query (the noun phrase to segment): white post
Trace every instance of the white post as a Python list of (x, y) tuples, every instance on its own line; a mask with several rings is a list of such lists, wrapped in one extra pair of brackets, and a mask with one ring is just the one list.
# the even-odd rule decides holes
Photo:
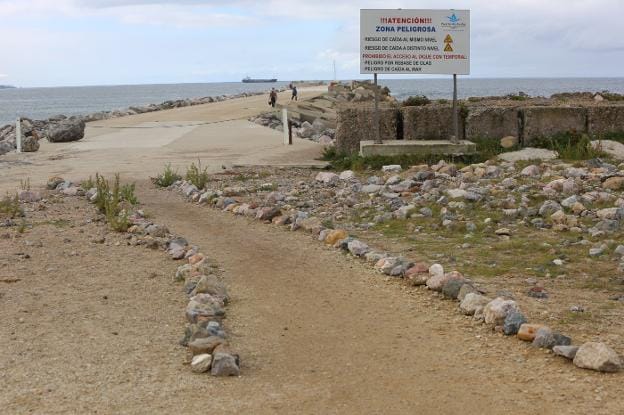
[(21, 153), (22, 151), (22, 139), (21, 122), (21, 118), (18, 118), (16, 122), (16, 145), (17, 153)]
[(283, 140), (284, 145), (289, 145), (289, 139), (288, 122), (288, 118), (287, 109), (283, 107), (282, 112), (283, 133)]

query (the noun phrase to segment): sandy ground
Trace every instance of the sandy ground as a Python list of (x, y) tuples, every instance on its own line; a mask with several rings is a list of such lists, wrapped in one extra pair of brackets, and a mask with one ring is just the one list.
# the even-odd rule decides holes
[[(186, 350), (176, 344), (183, 329), (184, 294), (171, 277), (177, 265), (162, 252), (125, 246), (123, 236), (106, 232), (102, 224), (90, 221), (95, 212), (81, 200), (67, 199), (44, 210), (28, 213), (34, 228), (19, 236), (16, 230), (0, 232), (0, 309), (4, 323), (0, 328), (0, 406), (6, 414), (39, 413), (132, 413), (223, 413), (458, 414), (613, 414), (622, 412), (621, 377), (584, 371), (520, 342), (494, 334), (453, 311), (457, 303), (435, 300), (428, 291), (409, 288), (394, 279), (384, 279), (362, 264), (316, 242), (311, 237), (183, 202), (178, 195), (141, 183), (138, 194), (149, 214), (198, 245), (225, 270), (223, 275), (233, 297), (225, 323), (233, 344), (242, 356), (242, 377), (223, 379), (193, 374), (184, 363)], [(106, 244), (91, 243), (94, 237), (105, 234)]]
[[(52, 143), (42, 140), (40, 150), (35, 153), (12, 154), (0, 157), (0, 194), (15, 190), (16, 183), (28, 177), (35, 183), (43, 183), (52, 175), (76, 178), (88, 177), (96, 172), (108, 175), (118, 172), (129, 179), (144, 178), (148, 175), (155, 176), (168, 163), (182, 171), (191, 163), (199, 160), (212, 171), (218, 171), (223, 164), (317, 165), (322, 164), (315, 160), (321, 153), (321, 146), (308, 140), (294, 139), (293, 146), (284, 146), (282, 133), (248, 122), (248, 117), (272, 110), (267, 103), (267, 95), (251, 97), (89, 123), (83, 140), (72, 143)], [(323, 92), (327, 87), (300, 88), (300, 99), (310, 98)], [(278, 104), (290, 105), (290, 91), (279, 94)]]

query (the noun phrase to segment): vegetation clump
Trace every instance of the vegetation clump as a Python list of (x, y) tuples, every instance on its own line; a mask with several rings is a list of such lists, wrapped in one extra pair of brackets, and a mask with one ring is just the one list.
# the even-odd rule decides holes
[(177, 181), (182, 179), (182, 176), (178, 174), (177, 170), (172, 170), (171, 164), (167, 164), (163, 172), (151, 180), (156, 186), (165, 188), (171, 186)]
[(0, 219), (13, 219), (19, 217), (23, 217), (24, 213), (19, 203), (19, 198), (17, 194), (11, 197), (8, 193), (4, 198), (0, 200)]
[(96, 174), (96, 179), (95, 186), (97, 190), (95, 204), (98, 210), (104, 214), (109, 225), (112, 229), (118, 232), (126, 232), (130, 225), (129, 214), (129, 207), (139, 203), (134, 193), (135, 189), (135, 184), (125, 185), (121, 185), (119, 174), (115, 174), (115, 178), (112, 187), (106, 179), (98, 174)]
[(186, 180), (197, 187), (199, 189), (204, 189), (209, 180), (208, 167), (202, 168), (200, 159), (197, 164), (192, 163), (187, 170), (186, 175)]
[(404, 100), (402, 103), (403, 106), (422, 106), (427, 105), (431, 103), (431, 100), (427, 97), (423, 95), (417, 95), (415, 96), (411, 96)]

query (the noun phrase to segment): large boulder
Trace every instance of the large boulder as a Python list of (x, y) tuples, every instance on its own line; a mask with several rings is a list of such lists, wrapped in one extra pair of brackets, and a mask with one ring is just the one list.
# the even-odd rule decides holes
[(619, 355), (613, 350), (603, 343), (589, 342), (582, 345), (577, 352), (573, 361), (577, 367), (589, 369), (604, 372), (618, 372), (622, 367), (623, 362)]
[(83, 120), (75, 118), (69, 118), (49, 125), (46, 131), (46, 136), (49, 142), (71, 142), (80, 140), (84, 137), (85, 123)]

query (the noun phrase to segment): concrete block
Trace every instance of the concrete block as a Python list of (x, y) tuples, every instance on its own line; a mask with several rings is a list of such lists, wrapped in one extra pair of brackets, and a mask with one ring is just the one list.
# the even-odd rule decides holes
[(430, 155), (458, 155), (474, 154), (476, 151), (476, 145), (470, 141), (462, 140), (457, 145), (448, 140), (394, 140), (392, 141), (386, 141), (382, 144), (375, 144), (374, 141), (364, 141), (360, 142), (360, 154), (365, 157), (377, 155), (384, 156), (394, 156), (407, 154), (414, 155), (421, 155), (425, 156)]
[[(453, 133), (452, 106), (430, 105), (423, 106), (403, 107), (401, 110), (403, 121), (403, 140), (448, 140)], [(459, 125), (460, 139), (463, 139), (463, 120), (460, 114), (459, 119)]]
[(587, 108), (588, 118), (588, 132), (593, 135), (600, 137), (610, 133), (624, 133), (624, 106), (596, 106)]
[(536, 139), (544, 137), (549, 137), (563, 133), (586, 133), (587, 109), (582, 107), (526, 107), (521, 110), (521, 116), (523, 119), (522, 137), (522, 142), (525, 146), (530, 144)]
[[(338, 109), (336, 133), (335, 137), (337, 151), (346, 154), (357, 154), (360, 149), (360, 141), (375, 140), (375, 133), (373, 119), (374, 109), (372, 105), (351, 105)], [(380, 108), (380, 135), (383, 140), (396, 140), (398, 136), (399, 109), (396, 107), (390, 107), (386, 106)]]
[(465, 122), (465, 138), (469, 140), (478, 139), (495, 140), (499, 140), (504, 137), (509, 136), (519, 137), (519, 117), (517, 108), (489, 107), (470, 107)]

